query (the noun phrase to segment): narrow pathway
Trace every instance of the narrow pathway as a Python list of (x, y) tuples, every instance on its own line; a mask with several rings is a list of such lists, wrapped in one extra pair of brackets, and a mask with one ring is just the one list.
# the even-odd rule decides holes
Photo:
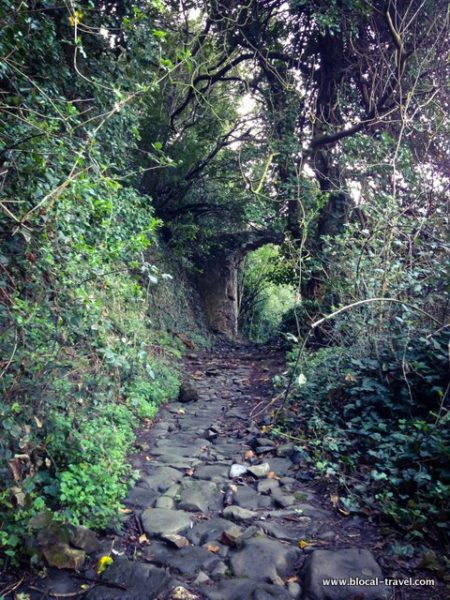
[(370, 549), (381, 548), (376, 530), (363, 519), (342, 517), (330, 505), (328, 494), (313, 487), (299, 451), (290, 444), (276, 444), (250, 416), (256, 405), (270, 401), (272, 376), (283, 369), (282, 354), (251, 346), (222, 346), (211, 354), (189, 354), (185, 363), (186, 381), (180, 400), (164, 407), (155, 422), (140, 431), (137, 442), (138, 451), (130, 460), (140, 476), (127, 498), (123, 525), (104, 540), (93, 560), (106, 553), (111, 555), (113, 562), (100, 577), (104, 584), (89, 585), (89, 580), (100, 578), (93, 569), (84, 573), (87, 583), (79, 596), (81, 582), (68, 575), (53, 575), (45, 596), (36, 595), (31, 598), (86, 598), (90, 600), (290, 600), (374, 600), (395, 597), (382, 585), (348, 587), (344, 585), (324, 587), (322, 579), (329, 577), (358, 577), (364, 581), (384, 577)]

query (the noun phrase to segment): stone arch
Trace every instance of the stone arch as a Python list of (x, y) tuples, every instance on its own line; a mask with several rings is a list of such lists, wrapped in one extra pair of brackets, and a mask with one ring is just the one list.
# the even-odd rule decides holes
[(237, 273), (240, 263), (247, 253), (269, 243), (280, 244), (284, 241), (284, 234), (270, 231), (262, 231), (260, 232), (243, 232), (232, 234), (226, 234), (220, 237), (212, 247), (208, 256), (198, 260), (199, 273), (196, 278), (197, 287), (201, 295), (210, 327), (214, 332), (223, 334), (232, 339), (236, 338), (238, 334), (238, 304)]

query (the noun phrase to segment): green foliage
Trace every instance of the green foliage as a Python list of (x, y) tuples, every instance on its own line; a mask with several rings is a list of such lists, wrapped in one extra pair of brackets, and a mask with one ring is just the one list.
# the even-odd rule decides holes
[(251, 339), (261, 342), (267, 341), (277, 336), (283, 316), (295, 303), (295, 286), (280, 282), (288, 267), (278, 247), (268, 244), (250, 253), (245, 259), (241, 267), (239, 279), (240, 301), (240, 313), (239, 318), (241, 331)]
[[(156, 90), (158, 75), (149, 62), (160, 53), (161, 30), (150, 35), (145, 25), (159, 10), (154, 3), (134, 14), (130, 6), (103, 18), (95, 11), (74, 10), (73, 14), (44, 1), (41, 11), (7, 2), (1, 6), (0, 75), (4, 91), (0, 105), (2, 146), (0, 161), (2, 171), (0, 233), (4, 242), (0, 254), (1, 381), (0, 424), (0, 565), (19, 560), (24, 550), (33, 552), (33, 518), (47, 510), (59, 521), (102, 528), (114, 520), (133, 476), (127, 461), (139, 420), (154, 416), (159, 405), (177, 395), (179, 344), (167, 331), (159, 331), (157, 314), (149, 310), (149, 291), (167, 276), (149, 261), (150, 248), (156, 245), (160, 220), (155, 216), (151, 198), (137, 191), (132, 155), (139, 138), (144, 95)], [(126, 40), (131, 48), (146, 33), (132, 61), (125, 62), (115, 47), (99, 35), (89, 35), (81, 25), (75, 37), (74, 26), (89, 18), (89, 24), (107, 26), (131, 28)], [(166, 165), (164, 153), (159, 152), (154, 161)]]
[[(291, 408), (285, 414), (283, 427), (303, 437), (309, 453), (309, 462), (320, 474), (337, 481), (342, 487), (342, 501), (345, 508), (355, 512), (363, 507), (372, 514), (378, 513), (418, 537), (446, 536), (450, 520), (450, 472), (448, 468), (450, 440), (449, 432), (450, 414), (445, 402), (448, 378), (447, 334), (442, 332), (430, 338), (424, 337), (413, 340), (399, 334), (390, 347), (385, 347), (378, 356), (355, 357), (353, 348), (330, 347), (305, 355), (295, 375), (300, 378), (294, 386)], [(295, 349), (291, 356), (292, 362), (298, 353)]]

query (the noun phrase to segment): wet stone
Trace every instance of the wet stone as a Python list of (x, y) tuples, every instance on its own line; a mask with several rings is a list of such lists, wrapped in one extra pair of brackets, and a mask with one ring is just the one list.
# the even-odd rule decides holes
[(264, 494), (271, 493), (278, 488), (279, 488), (280, 483), (276, 480), (270, 479), (264, 479), (260, 481), (259, 481), (257, 485), (257, 489), (259, 493)]
[(298, 583), (294, 582), (289, 582), (287, 588), (289, 594), (292, 599), (296, 600), (300, 600), (301, 596), (301, 587)]
[(247, 466), (239, 464), (238, 465), (237, 463), (232, 465), (229, 471), (229, 477), (232, 478), (240, 477), (244, 475), (247, 471)]
[(275, 472), (279, 476), (284, 476), (289, 475), (293, 473), (292, 468), (292, 463), (289, 459), (283, 458), (275, 458), (277, 457), (268, 459), (268, 461), (270, 466), (270, 470)]

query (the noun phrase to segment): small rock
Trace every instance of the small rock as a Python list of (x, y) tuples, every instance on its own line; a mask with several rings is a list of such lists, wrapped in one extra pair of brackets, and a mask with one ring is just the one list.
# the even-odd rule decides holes
[(236, 506), (229, 506), (224, 509), (222, 514), (226, 518), (230, 518), (236, 521), (244, 521), (254, 519), (259, 515), (256, 512), (243, 508)]
[(298, 583), (294, 582), (289, 582), (288, 585), (287, 589), (290, 596), (295, 600), (299, 600), (301, 595), (301, 587)]
[(167, 496), (162, 496), (156, 500), (155, 506), (156, 508), (169, 509), (174, 509), (175, 504), (173, 498), (171, 498)]
[(233, 526), (228, 529), (222, 533), (220, 540), (223, 544), (233, 547), (238, 547), (241, 545), (243, 538), (243, 533), (241, 527)]
[(180, 485), (178, 484), (174, 484), (164, 493), (164, 497), (175, 498), (179, 493), (180, 489)]
[(185, 588), (182, 586), (177, 586), (172, 592), (170, 598), (172, 600), (198, 600), (198, 596), (190, 592)]
[(84, 551), (89, 554), (97, 551), (101, 549), (101, 543), (98, 538), (96, 534), (91, 530), (83, 526), (79, 526), (74, 528), (73, 532), (71, 533), (70, 542), (73, 546)]
[(79, 570), (85, 561), (86, 554), (83, 550), (71, 548), (65, 544), (59, 544), (49, 547), (43, 547), (42, 552), (48, 564), (59, 569), (68, 569)]
[(186, 403), (193, 402), (197, 402), (199, 399), (199, 393), (195, 386), (191, 382), (185, 381), (181, 384), (178, 398), (179, 402)]
[(260, 446), (256, 448), (256, 452), (258, 455), (263, 454), (270, 452), (272, 452), (274, 448), (272, 447), (274, 446)]
[(256, 439), (256, 445), (261, 447), (265, 446), (269, 446), (273, 448), (275, 444), (274, 443), (270, 438), (265, 437), (261, 437)]
[(229, 474), (229, 478), (234, 478), (242, 476), (246, 473), (248, 469), (246, 466), (238, 464), (233, 464), (230, 469)]
[(221, 561), (221, 562), (217, 564), (213, 570), (211, 572), (211, 576), (213, 579), (217, 579), (223, 577), (228, 574), (228, 569), (225, 563)]
[(286, 443), (281, 445), (276, 448), (276, 456), (279, 457), (288, 457), (293, 450), (294, 448), (294, 444), (290, 443)]
[(193, 581), (193, 585), (200, 585), (209, 582), (210, 580), (209, 576), (204, 572), (202, 571), (200, 571), (197, 576), (195, 580)]
[(270, 467), (269, 463), (266, 462), (261, 464), (248, 467), (247, 466), (247, 471), (256, 477), (259, 478), (265, 477), (269, 473), (271, 468)]
[(136, 442), (135, 445), (135, 447), (139, 450), (146, 452), (150, 451), (150, 447), (148, 443), (146, 442)]
[(182, 536), (175, 534), (167, 534), (167, 535), (160, 536), (163, 540), (168, 542), (173, 545), (177, 548), (184, 548), (182, 547), (190, 546), (190, 543), (188, 539)]
[(265, 479), (258, 482), (257, 487), (258, 492), (262, 494), (273, 493), (278, 487), (279, 489), (279, 483), (277, 480), (269, 479)]
[(282, 494), (280, 490), (275, 490), (272, 494), (273, 499), (276, 505), (280, 506), (282, 508), (286, 508), (293, 505), (295, 502), (295, 497), (291, 495), (286, 495)]

